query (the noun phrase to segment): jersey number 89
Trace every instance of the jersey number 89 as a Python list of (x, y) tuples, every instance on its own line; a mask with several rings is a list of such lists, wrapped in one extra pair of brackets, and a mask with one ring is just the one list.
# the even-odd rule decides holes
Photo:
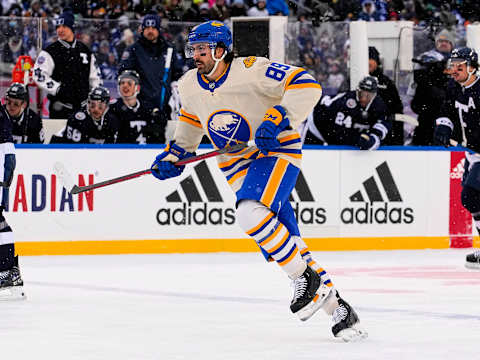
[(290, 66), (283, 64), (274, 62), (270, 64), (270, 65), (267, 69), (265, 76), (278, 81), (282, 81), (286, 74), (285, 71), (291, 68), (290, 67)]

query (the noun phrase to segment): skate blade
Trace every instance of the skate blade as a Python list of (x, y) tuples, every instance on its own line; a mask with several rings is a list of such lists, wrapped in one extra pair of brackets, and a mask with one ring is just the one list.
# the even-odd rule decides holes
[(333, 293), (334, 287), (328, 287), (323, 284), (318, 288), (316, 295), (313, 300), (304, 307), (297, 312), (297, 315), (301, 321), (305, 321), (312, 317), (319, 309), (323, 307), (325, 303), (329, 300)]
[(476, 270), (480, 270), (480, 263), (474, 263), (466, 262), (465, 265), (466, 268)]
[(345, 342), (357, 342), (365, 339), (368, 337), (368, 333), (361, 327), (360, 327), (358, 322), (351, 327), (340, 331), (335, 337), (341, 339)]
[(26, 298), (23, 288), (23, 286), (11, 286), (13, 287), (0, 288), (0, 301), (10, 301), (21, 300), (25, 300)]

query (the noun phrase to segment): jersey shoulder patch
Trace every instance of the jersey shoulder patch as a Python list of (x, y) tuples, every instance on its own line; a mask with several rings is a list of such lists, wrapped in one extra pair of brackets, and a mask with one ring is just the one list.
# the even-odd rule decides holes
[(76, 112), (74, 116), (76, 120), (80, 120), (80, 121), (85, 119), (86, 118), (86, 114), (82, 111)]
[(243, 60), (243, 62), (246, 68), (250, 68), (256, 61), (257, 60), (256, 56), (249, 56)]
[(112, 105), (116, 104), (118, 100), (117, 98), (112, 98), (114, 99), (110, 99), (109, 104)]

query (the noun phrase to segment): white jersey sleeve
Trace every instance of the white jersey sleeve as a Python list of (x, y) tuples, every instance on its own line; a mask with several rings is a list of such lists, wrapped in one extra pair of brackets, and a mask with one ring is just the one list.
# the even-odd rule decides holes
[(103, 85), (103, 80), (102, 82), (100, 68), (98, 67), (96, 59), (93, 53), (92, 52), (90, 64), (90, 69), (89, 80), (90, 88), (95, 88), (95, 87)]
[(255, 76), (260, 79), (257, 83), (262, 93), (269, 97), (281, 99), (278, 105), (280, 105), (285, 109), (292, 128), (296, 129), (307, 117), (321, 97), (322, 89), (319, 83), (304, 69), (294, 66), (271, 61), (265, 58), (258, 58), (254, 65), (255, 69)]
[(39, 54), (35, 63), (33, 71), (33, 78), (38, 87), (45, 91), (51, 95), (56, 95), (57, 92), (60, 85), (60, 83), (52, 79), (51, 76), (54, 70), (55, 66), (53, 59), (49, 53), (43, 50)]
[(178, 82), (178, 91), (181, 102), (181, 107), (178, 116), (179, 121), (177, 125), (174, 137), (176, 144), (190, 152), (196, 151), (205, 133), (203, 126), (195, 110), (190, 103), (187, 89), (191, 88), (194, 84), (194, 78), (192, 69), (184, 75)]

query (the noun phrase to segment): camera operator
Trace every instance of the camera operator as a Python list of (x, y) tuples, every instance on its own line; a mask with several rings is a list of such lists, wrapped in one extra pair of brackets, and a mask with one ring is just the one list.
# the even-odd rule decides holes
[(408, 94), (413, 96), (411, 103), (411, 108), (418, 116), (419, 125), (414, 132), (412, 142), (413, 145), (433, 145), (433, 132), (435, 124), (435, 120), (438, 116), (438, 113), (445, 99), (448, 76), (445, 69), (446, 62), (454, 45), (453, 35), (445, 29), (437, 34), (435, 38), (435, 49), (423, 53), (416, 59), (411, 60), (415, 63), (413, 83), (408, 90)]

